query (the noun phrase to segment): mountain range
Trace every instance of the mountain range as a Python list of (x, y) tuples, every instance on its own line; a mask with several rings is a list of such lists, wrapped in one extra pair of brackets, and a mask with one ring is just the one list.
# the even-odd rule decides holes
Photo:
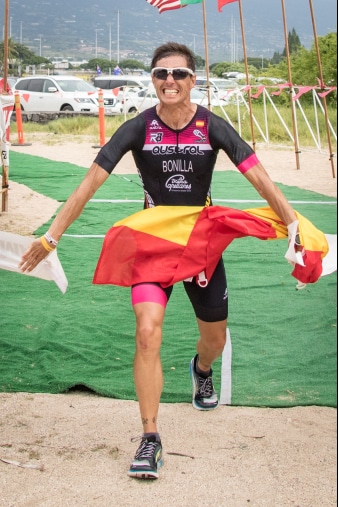
[[(109, 58), (120, 61), (127, 58), (135, 58), (148, 63), (154, 48), (158, 45), (169, 40), (185, 43), (197, 54), (205, 58), (204, 29), (203, 9), (201, 4), (188, 5), (184, 8), (159, 14), (158, 10), (143, 0), (9, 0), (9, 36), (15, 41), (24, 44), (37, 54), (49, 58), (56, 56), (81, 59), (100, 58)], [(282, 52), (285, 45), (282, 5), (285, 5), (287, 31), (295, 29), (303, 45), (309, 49), (314, 37), (309, 0), (242, 0), (243, 22), (248, 56), (271, 58), (274, 52)], [(220, 14), (217, 8), (217, 0), (205, 0), (206, 10), (206, 28), (209, 63), (220, 61), (234, 61), (243, 58), (239, 10), (238, 2), (234, 1), (224, 6)], [(337, 31), (337, 0), (312, 0), (316, 29), (318, 36)], [(4, 12), (0, 12), (0, 23), (4, 24)]]

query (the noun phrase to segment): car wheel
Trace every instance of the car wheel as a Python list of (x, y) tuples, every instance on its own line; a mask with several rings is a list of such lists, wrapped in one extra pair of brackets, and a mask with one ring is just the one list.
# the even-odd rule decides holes
[(74, 111), (73, 107), (70, 105), (66, 105), (62, 107), (61, 110), (62, 111)]
[(128, 111), (128, 113), (134, 113), (138, 110), (134, 107), (131, 107)]

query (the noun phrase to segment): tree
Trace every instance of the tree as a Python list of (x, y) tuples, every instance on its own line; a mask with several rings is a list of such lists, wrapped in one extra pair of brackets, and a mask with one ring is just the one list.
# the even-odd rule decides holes
[[(294, 53), (297, 53), (302, 46), (300, 40), (300, 39), (296, 32), (295, 27), (291, 30), (293, 31), (288, 33), (288, 43), (289, 51), (290, 55)], [(287, 56), (286, 45), (285, 46), (282, 55), (282, 56), (286, 57)]]
[[(21, 44), (15, 42), (10, 37), (8, 40), (8, 54), (9, 68), (12, 74), (17, 74), (19, 66), (35, 65), (39, 65), (43, 64), (47, 65), (51, 65), (50, 60), (46, 58), (38, 56), (34, 53), (30, 51), (27, 47)], [(0, 42), (0, 54), (4, 55), (4, 42)], [(1, 65), (3, 68), (3, 61), (1, 61)]]
[(133, 59), (127, 59), (120, 62), (119, 65), (121, 69), (129, 70), (136, 69), (144, 70), (145, 68), (144, 64), (137, 60)]

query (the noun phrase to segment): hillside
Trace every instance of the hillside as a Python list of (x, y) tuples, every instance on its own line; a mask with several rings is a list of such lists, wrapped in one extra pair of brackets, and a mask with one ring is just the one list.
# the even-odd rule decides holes
[[(190, 5), (185, 8), (161, 14), (144, 0), (96, 0), (92, 3), (87, 0), (36, 0), (32, 2), (17, 0), (11, 0), (9, 34), (16, 42), (21, 42), (38, 54), (48, 57), (59, 55), (90, 59), (96, 56), (113, 59), (131, 57), (147, 61), (155, 46), (168, 40), (180, 41), (188, 45), (204, 58), (203, 20), (201, 4)], [(281, 0), (242, 0), (248, 56), (261, 56), (270, 58), (275, 51), (283, 51), (284, 39)], [(239, 7), (237, 1), (225, 6), (222, 13), (217, 12), (217, 0), (206, 0), (209, 62), (242, 58), (242, 45), (239, 21)], [(288, 30), (296, 29), (303, 45), (309, 48), (313, 39), (313, 32), (308, 0), (285, 0)], [(328, 32), (337, 30), (337, 4), (335, 0), (313, 0), (318, 35), (324, 35)], [(0, 23), (3, 24), (4, 11), (0, 15)], [(111, 53), (109, 50), (111, 40)]]

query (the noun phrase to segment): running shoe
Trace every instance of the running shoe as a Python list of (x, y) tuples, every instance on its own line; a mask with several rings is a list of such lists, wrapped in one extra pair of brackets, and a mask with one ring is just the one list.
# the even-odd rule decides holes
[(213, 385), (212, 374), (212, 369), (210, 375), (206, 378), (199, 376), (196, 370), (196, 364), (198, 356), (197, 354), (190, 362), (190, 373), (192, 381), (193, 391), (192, 403), (193, 407), (199, 410), (212, 410), (218, 407), (218, 397)]
[(128, 475), (131, 477), (142, 479), (156, 479), (159, 477), (158, 470), (162, 465), (162, 447), (161, 442), (156, 441), (155, 435), (142, 439), (129, 470)]

